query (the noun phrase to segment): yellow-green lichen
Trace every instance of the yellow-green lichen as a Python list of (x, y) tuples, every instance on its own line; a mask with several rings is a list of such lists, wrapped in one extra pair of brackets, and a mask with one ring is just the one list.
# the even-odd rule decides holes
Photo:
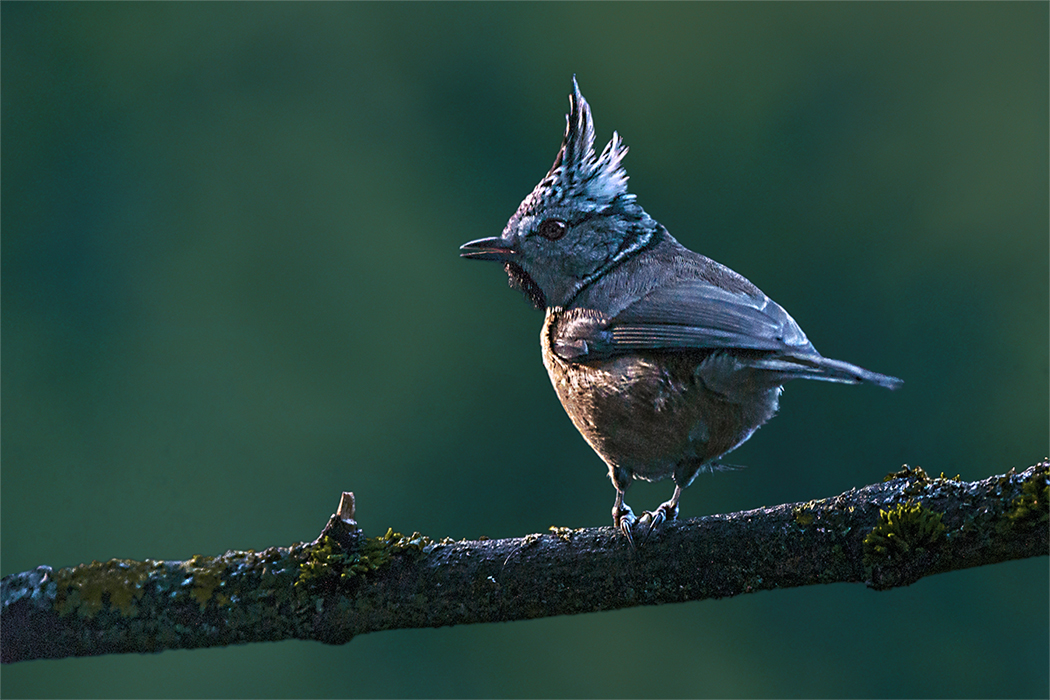
[(802, 527), (810, 526), (814, 520), (814, 514), (809, 510), (802, 508), (795, 508), (793, 511), (793, 515), (796, 523)]
[(420, 552), (433, 543), (432, 539), (418, 532), (413, 532), (412, 535), (406, 536), (393, 532), (392, 528), (388, 528), (388, 531), (384, 537), (379, 539), (385, 539), (393, 550), (398, 552), (408, 550), (412, 550)]
[(195, 555), (181, 565), (192, 581), (190, 596), (199, 606), (201, 610), (205, 609), (208, 603), (213, 601), (220, 605), (228, 603), (229, 599), (224, 593), (215, 594), (216, 590), (224, 585), (225, 563), (221, 561), (219, 557), (212, 557), (201, 555)]
[(1045, 469), (1036, 472), (1032, 478), (1022, 484), (1022, 493), (1011, 500), (1008, 508), (1003, 516), (1014, 524), (1035, 524), (1046, 522), (1050, 517), (1050, 481), (1048, 481), (1048, 473)]
[(914, 467), (904, 464), (900, 470), (886, 475), (883, 479), (884, 483), (895, 479), (910, 478), (915, 478), (924, 483), (930, 481), (929, 477), (922, 467), (918, 466)]
[(801, 527), (806, 527), (812, 524), (815, 519), (815, 514), (814, 509), (818, 501), (812, 500), (808, 502), (795, 507), (792, 511), (794, 521)]
[(80, 617), (91, 618), (108, 606), (128, 618), (138, 614), (136, 603), (144, 594), (144, 587), (150, 575), (162, 563), (149, 560), (143, 562), (113, 559), (106, 562), (93, 561), (89, 564), (57, 570), (52, 574), (56, 584), (56, 595), (55, 606), (60, 615), (64, 616), (76, 612)]
[(831, 533), (837, 536), (845, 536), (852, 530), (854, 506), (848, 505), (848, 498), (840, 497), (825, 499), (815, 499), (792, 507), (792, 519), (796, 526), (802, 529), (818, 526), (820, 533)]
[(574, 531), (571, 528), (558, 526), (551, 526), (548, 528), (552, 535), (566, 542), (570, 542)]
[(333, 577), (342, 576), (352, 556), (342, 552), (335, 540), (326, 535), (320, 538), (317, 543), (307, 549), (307, 559), (300, 564), (298, 577), (294, 585), (296, 586), (309, 584), (318, 580)]
[(899, 560), (912, 554), (929, 551), (946, 536), (946, 528), (942, 521), (942, 515), (914, 501), (897, 505), (889, 510), (880, 510), (877, 524), (863, 541), (865, 566), (869, 566)]
[(345, 553), (334, 539), (324, 535), (315, 543), (305, 548), (306, 558), (300, 565), (299, 575), (295, 585), (307, 585), (325, 580), (347, 582), (356, 577), (361, 576), (385, 566), (394, 555), (407, 551), (421, 551), (427, 546), (433, 543), (431, 539), (415, 531), (411, 536), (405, 536), (389, 528), (384, 536), (364, 539), (359, 550)]
[(949, 482), (961, 483), (961, 476), (947, 477), (942, 470), (939, 477), (932, 477), (920, 466), (911, 467), (905, 463), (899, 471), (891, 473), (883, 478), (884, 483), (899, 479), (904, 479), (910, 482), (900, 492), (901, 498), (908, 498), (917, 497), (925, 493), (929, 493), (929, 488), (945, 486)]
[(522, 549), (527, 548), (533, 546), (537, 544), (541, 541), (541, 535), (537, 533), (532, 533), (523, 537), (521, 545), (520, 545)]

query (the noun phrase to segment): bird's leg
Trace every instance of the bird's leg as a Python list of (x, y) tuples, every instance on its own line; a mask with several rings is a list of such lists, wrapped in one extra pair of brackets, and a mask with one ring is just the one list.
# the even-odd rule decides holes
[(625, 490), (630, 486), (632, 476), (630, 472), (610, 464), (609, 476), (617, 493), (612, 510), (612, 514), (615, 528), (625, 535), (631, 545), (634, 546), (633, 531), (637, 519), (632, 510), (624, 501)]
[(683, 490), (681, 485), (676, 484), (672, 497), (652, 511), (645, 511), (633, 526), (638, 529), (642, 536), (639, 544), (644, 543), (655, 529), (666, 521), (674, 521), (677, 517), (679, 509), (678, 504)]
[(631, 508), (624, 503), (624, 491), (617, 487), (616, 496), (612, 510), (612, 514), (615, 528), (625, 535), (631, 545), (634, 545), (632, 530), (637, 520)]

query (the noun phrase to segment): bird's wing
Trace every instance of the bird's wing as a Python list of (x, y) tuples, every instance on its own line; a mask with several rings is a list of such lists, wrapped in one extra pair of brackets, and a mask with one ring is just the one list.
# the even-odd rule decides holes
[(566, 360), (594, 359), (647, 349), (714, 349), (725, 348), (807, 353), (812, 347), (803, 332), (784, 309), (760, 292), (750, 294), (728, 291), (703, 280), (693, 279), (657, 288), (611, 317), (589, 309), (575, 309), (567, 312), (555, 335), (554, 350)]

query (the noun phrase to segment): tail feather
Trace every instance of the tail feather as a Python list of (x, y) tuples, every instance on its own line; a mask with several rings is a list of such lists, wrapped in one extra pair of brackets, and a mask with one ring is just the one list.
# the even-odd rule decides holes
[(870, 371), (844, 361), (830, 359), (816, 354), (796, 356), (786, 355), (765, 358), (754, 363), (758, 367), (784, 375), (784, 379), (800, 378), (831, 382), (852, 384), (869, 383), (895, 390), (904, 384), (902, 379)]

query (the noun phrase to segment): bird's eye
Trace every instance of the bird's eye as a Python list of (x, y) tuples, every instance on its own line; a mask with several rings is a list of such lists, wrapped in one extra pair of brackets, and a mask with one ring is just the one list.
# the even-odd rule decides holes
[(567, 226), (565, 222), (558, 219), (551, 218), (543, 221), (538, 228), (538, 233), (545, 238), (552, 241), (557, 240), (563, 237), (567, 230)]

